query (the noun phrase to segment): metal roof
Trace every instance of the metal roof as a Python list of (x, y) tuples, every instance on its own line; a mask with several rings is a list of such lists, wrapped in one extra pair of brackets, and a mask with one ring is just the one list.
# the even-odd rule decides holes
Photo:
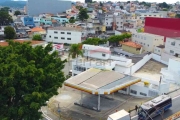
[(93, 68), (90, 68), (90, 69), (84, 72), (79, 74), (76, 76), (72, 77), (65, 81), (65, 86), (67, 86), (80, 90), (93, 94), (110, 94), (117, 91), (127, 87), (141, 81), (141, 79), (136, 77), (131, 76), (122, 74), (114, 71), (104, 70), (97, 69)]

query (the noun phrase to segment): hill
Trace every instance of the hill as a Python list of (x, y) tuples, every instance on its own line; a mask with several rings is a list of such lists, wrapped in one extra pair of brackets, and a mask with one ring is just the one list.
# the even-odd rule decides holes
[[(26, 1), (18, 1), (4, 0), (0, 0), (0, 6), (4, 6), (16, 8), (22, 8), (26, 5)], [(2, 1), (3, 1), (3, 2), (2, 3)]]

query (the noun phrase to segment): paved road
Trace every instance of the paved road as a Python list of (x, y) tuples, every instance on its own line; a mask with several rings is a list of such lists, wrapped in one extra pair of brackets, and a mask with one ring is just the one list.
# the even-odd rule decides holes
[[(173, 104), (171, 108), (172, 109), (170, 109), (164, 113), (164, 119), (165, 119), (179, 111), (180, 111), (180, 106), (179, 108), (180, 104), (180, 101), (179, 103), (180, 99), (180, 96), (176, 97), (174, 100), (173, 98), (172, 104)], [(161, 120), (161, 116), (160, 115), (158, 116), (152, 119), (155, 120)], [(137, 116), (135, 118), (134, 116), (132, 120), (137, 120)]]

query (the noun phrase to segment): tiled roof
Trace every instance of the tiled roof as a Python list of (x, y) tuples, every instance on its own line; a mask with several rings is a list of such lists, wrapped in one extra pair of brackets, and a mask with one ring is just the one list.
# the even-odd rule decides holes
[(121, 42), (122, 45), (124, 45), (136, 48), (141, 48), (142, 46), (141, 45), (131, 41), (127, 41), (129, 42)]
[[(34, 45), (44, 43), (44, 41), (40, 41), (28, 40), (14, 40), (14, 42), (19, 42), (20, 43), (27, 42), (31, 42), (31, 45)], [(3, 41), (5, 42), (0, 42), (0, 46), (8, 46), (8, 42), (7, 42)]]
[(40, 27), (35, 27), (31, 29), (31, 32), (35, 32), (46, 31)]

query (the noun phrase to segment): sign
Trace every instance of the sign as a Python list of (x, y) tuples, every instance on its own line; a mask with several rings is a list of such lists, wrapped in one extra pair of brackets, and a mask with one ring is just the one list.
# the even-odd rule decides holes
[(64, 46), (64, 44), (53, 44), (54, 51), (55, 50), (59, 51), (63, 50)]
[(180, 111), (176, 113), (166, 119), (167, 120), (175, 120), (179, 118), (180, 118)]

